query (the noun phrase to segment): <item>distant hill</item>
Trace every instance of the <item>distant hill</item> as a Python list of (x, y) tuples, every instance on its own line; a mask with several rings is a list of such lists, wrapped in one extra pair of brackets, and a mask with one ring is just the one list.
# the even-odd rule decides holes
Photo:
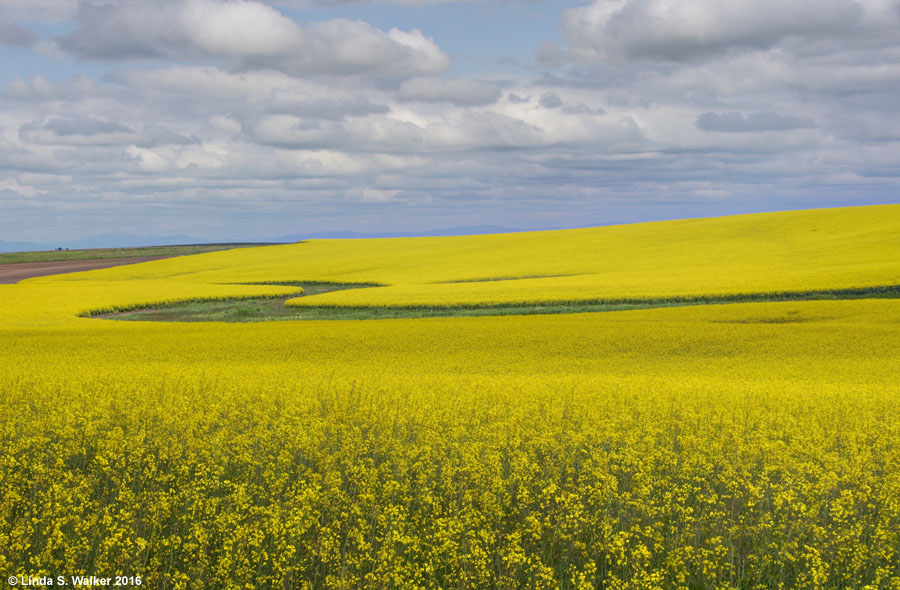
[(358, 239), (381, 238), (414, 237), (435, 237), (469, 235), (515, 233), (525, 231), (535, 231), (492, 225), (480, 225), (476, 226), (462, 226), (415, 232), (373, 232), (333, 231), (302, 233), (276, 237), (274, 241), (283, 242), (295, 242), (308, 239)]

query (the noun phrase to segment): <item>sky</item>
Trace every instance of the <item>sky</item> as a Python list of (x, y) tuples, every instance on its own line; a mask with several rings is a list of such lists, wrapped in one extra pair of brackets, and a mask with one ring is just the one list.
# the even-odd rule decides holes
[(562, 228), (766, 211), (900, 202), (900, 0), (443, 0), (0, 0), (0, 242), (62, 243), (105, 235), (186, 236), (205, 241), (261, 240), (326, 231), (421, 232), (442, 228), (491, 225), (522, 229)]

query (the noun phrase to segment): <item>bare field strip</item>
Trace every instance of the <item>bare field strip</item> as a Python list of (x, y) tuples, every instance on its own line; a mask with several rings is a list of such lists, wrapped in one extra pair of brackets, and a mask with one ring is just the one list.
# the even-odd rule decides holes
[(0, 265), (19, 263), (26, 263), (74, 261), (109, 259), (156, 257), (170, 257), (191, 255), (240, 248), (274, 245), (279, 244), (264, 242), (236, 242), (228, 243), (173, 245), (109, 248), (100, 248), (65, 250), (50, 250), (23, 252), (0, 252)]
[(44, 262), (9, 263), (0, 265), (0, 284), (13, 284), (25, 279), (44, 276), (108, 268), (118, 266), (153, 261), (171, 257), (169, 256), (147, 256), (145, 257), (98, 259), (94, 260), (79, 260)]

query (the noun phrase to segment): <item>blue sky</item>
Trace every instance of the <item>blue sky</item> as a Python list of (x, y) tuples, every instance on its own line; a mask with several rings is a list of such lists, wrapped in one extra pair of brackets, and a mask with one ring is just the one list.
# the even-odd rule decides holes
[(262, 240), (321, 231), (416, 232), (455, 226), (494, 225), (524, 229), (580, 226), (773, 210), (898, 202), (900, 164), (900, 4), (895, 0), (800, 0), (787, 4), (770, 0), (599, 0), (580, 2), (481, 0), (432, 2), (205, 0), (0, 0), (0, 242), (62, 243), (111, 234), (147, 237), (181, 235), (204, 240)]

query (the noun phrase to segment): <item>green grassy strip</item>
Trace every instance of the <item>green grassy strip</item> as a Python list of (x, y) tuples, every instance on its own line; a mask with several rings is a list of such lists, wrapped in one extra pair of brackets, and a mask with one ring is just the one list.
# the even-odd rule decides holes
[(119, 258), (133, 258), (155, 256), (179, 256), (197, 254), (239, 248), (270, 245), (275, 245), (270, 243), (222, 243), (216, 244), (182, 245), (158, 246), (130, 248), (118, 248), (38, 251), (30, 252), (0, 253), (0, 264), (92, 260)]
[(275, 301), (282, 307), (286, 299), (302, 296), (301, 292), (286, 294), (242, 296), (232, 296), (197, 298), (193, 299), (143, 303), (124, 306), (109, 306), (84, 311), (78, 314), (79, 317), (97, 317), (113, 319), (143, 319), (141, 318), (131, 318), (126, 316), (166, 310), (176, 311), (193, 307), (199, 308), (206, 307), (214, 307), (220, 305), (249, 304), (260, 301)]
[[(126, 319), (168, 321), (264, 321), (296, 316), (292, 308), (284, 305), (285, 300), (303, 296), (307, 296), (347, 289), (384, 286), (377, 283), (343, 283), (324, 281), (267, 281), (262, 282), (236, 283), (242, 285), (292, 286), (301, 288), (301, 291), (285, 294), (211, 297), (161, 302), (152, 302), (126, 306), (111, 306), (85, 311), (78, 315), (82, 317), (100, 317), (112, 319)], [(239, 319), (218, 319), (222, 315)]]
[(329, 281), (265, 281), (261, 282), (235, 283), (242, 285), (283, 286), (294, 286), (302, 288), (302, 295), (306, 296), (315, 295), (340, 290), (387, 286), (385, 284), (370, 282), (365, 282), (345, 283)]
[[(417, 310), (488, 310), (533, 308), (610, 306), (614, 307), (625, 306), (654, 307), (681, 305), (689, 305), (752, 302), (825, 300), (871, 298), (893, 298), (900, 297), (900, 285), (878, 286), (841, 289), (775, 292), (765, 293), (745, 293), (714, 295), (694, 295), (661, 297), (561, 300), (542, 302), (519, 302), (429, 305), (391, 306), (392, 309)], [(370, 306), (316, 306), (321, 308), (330, 307), (338, 309), (370, 309)]]
[[(439, 306), (409, 306), (387, 307), (357, 306), (285, 306), (284, 301), (299, 294), (208, 299), (95, 310), (81, 315), (121, 320), (193, 322), (198, 321), (247, 322), (293, 320), (341, 320), (484, 316), (525, 315), (600, 312), (680, 306), (748, 302), (828, 300), (872, 298), (900, 298), (900, 285), (860, 288), (790, 292), (650, 298), (611, 299), (605, 300)], [(361, 288), (369, 285), (356, 283), (292, 282), (289, 284), (303, 287), (303, 297), (346, 288)]]

